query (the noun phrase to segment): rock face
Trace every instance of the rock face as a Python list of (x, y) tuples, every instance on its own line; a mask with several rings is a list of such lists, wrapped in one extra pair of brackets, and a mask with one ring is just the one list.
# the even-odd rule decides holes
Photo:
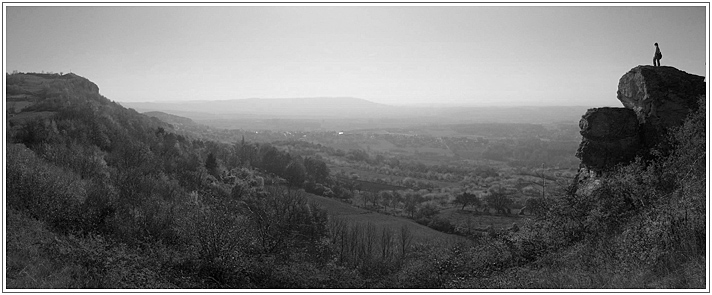
[(99, 88), (96, 84), (85, 78), (78, 75), (71, 73), (63, 75), (52, 82), (58, 85), (62, 85), (66, 91), (81, 91), (90, 93), (99, 94)]
[(649, 66), (637, 66), (621, 77), (618, 87), (617, 97), (625, 107), (635, 111), (641, 123), (657, 123), (668, 127), (679, 125), (691, 111), (697, 109), (696, 101), (699, 95), (704, 95), (706, 86), (705, 77), (690, 74), (668, 66), (657, 67)]
[(586, 167), (595, 171), (602, 171), (619, 163), (626, 162), (633, 160), (641, 146), (641, 141), (638, 121), (635, 112), (630, 109), (624, 108), (594, 108), (587, 111), (580, 121), (579, 124), (583, 138), (578, 150), (576, 156), (581, 159), (581, 164)]
[(618, 98), (625, 108), (597, 108), (588, 110), (579, 123), (583, 138), (576, 155), (581, 161), (581, 171), (587, 170), (587, 174), (605, 172), (618, 164), (632, 161), (638, 155), (645, 156), (650, 149), (664, 142), (666, 132), (671, 128), (681, 125), (689, 114), (698, 108), (697, 101), (698, 97), (705, 94), (706, 84), (703, 77), (686, 73), (673, 67), (637, 66), (621, 77), (618, 87)]
[(689, 114), (698, 108), (697, 101), (698, 96), (705, 94), (706, 87), (705, 78), (701, 76), (693, 75), (669, 66), (658, 67), (648, 66), (637, 66), (621, 77), (618, 87), (617, 97), (625, 107), (634, 110), (641, 125), (642, 136), (646, 147), (652, 147), (662, 141), (661, 136), (669, 129), (680, 125)]

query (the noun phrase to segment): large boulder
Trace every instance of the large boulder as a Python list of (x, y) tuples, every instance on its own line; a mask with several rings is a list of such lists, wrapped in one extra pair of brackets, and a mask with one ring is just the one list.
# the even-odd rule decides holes
[(661, 143), (667, 130), (680, 125), (689, 114), (698, 108), (697, 101), (699, 96), (705, 94), (706, 88), (705, 77), (693, 75), (669, 66), (656, 67), (652, 66), (638, 66), (623, 75), (619, 81), (617, 97), (625, 107), (634, 110), (642, 127), (642, 135), (645, 146), (649, 148)]
[(628, 162), (634, 159), (641, 147), (641, 141), (639, 129), (639, 125), (636, 114), (633, 110), (625, 108), (607, 108), (599, 108), (589, 109), (579, 122), (580, 132), (583, 138), (578, 150), (576, 156), (581, 159), (581, 164), (586, 167), (595, 171), (601, 171), (606, 170), (620, 163)]

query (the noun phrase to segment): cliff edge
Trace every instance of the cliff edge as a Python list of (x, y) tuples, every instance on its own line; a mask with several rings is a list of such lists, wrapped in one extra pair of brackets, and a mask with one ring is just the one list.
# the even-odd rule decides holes
[(705, 95), (706, 87), (705, 77), (690, 74), (669, 66), (658, 67), (648, 66), (637, 66), (622, 76), (619, 81), (617, 95), (618, 100), (623, 104), (623, 108), (591, 108), (582, 117), (579, 123), (583, 137), (576, 154), (581, 161), (578, 177), (580, 190), (582, 181), (591, 180), (602, 173), (609, 171), (617, 165), (632, 162), (636, 156), (651, 157), (651, 149), (655, 148), (663, 152), (670, 147), (667, 144), (667, 132), (672, 129), (681, 125), (687, 117), (699, 107), (697, 103), (699, 97)]

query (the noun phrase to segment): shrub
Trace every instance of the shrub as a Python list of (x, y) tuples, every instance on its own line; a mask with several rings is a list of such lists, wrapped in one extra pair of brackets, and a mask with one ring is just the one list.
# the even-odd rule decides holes
[(46, 222), (52, 226), (64, 230), (75, 229), (82, 225), (82, 215), (81, 206), (86, 197), (85, 183), (75, 174), (47, 163), (37, 157), (35, 153), (21, 145), (9, 145), (7, 152), (7, 172), (6, 176), (7, 192), (7, 205), (12, 208), (27, 212), (33, 217)]
[(444, 218), (438, 217), (434, 217), (427, 225), (427, 226), (436, 230), (447, 233), (454, 233), (455, 231), (455, 225), (453, 224), (448, 220)]
[(72, 285), (72, 272), (79, 267), (71, 263), (60, 263), (50, 258), (51, 254), (46, 251), (45, 245), (51, 244), (56, 239), (58, 235), (50, 231), (46, 224), (35, 219), (27, 217), (24, 213), (8, 208), (6, 215), (6, 223), (7, 229), (5, 238), (6, 244), (5, 260), (6, 264), (6, 276), (7, 288), (14, 289), (26, 288), (33, 289), (68, 288)]
[(419, 209), (416, 217), (419, 219), (423, 218), (428, 219), (432, 218), (434, 215), (438, 214), (439, 210), (437, 206), (431, 203), (427, 203), (424, 205)]
[(109, 233), (109, 230), (107, 222), (115, 213), (118, 205), (117, 203), (118, 193), (114, 187), (105, 179), (101, 178), (94, 178), (89, 184), (87, 191), (87, 198), (83, 205), (84, 226), (82, 227), (86, 230), (105, 233)]
[(263, 253), (277, 253), (286, 254), (287, 249), (306, 249), (325, 236), (327, 216), (325, 211), (312, 204), (308, 204), (306, 200), (300, 192), (285, 190), (281, 188), (273, 187), (265, 193), (245, 199), (242, 203), (242, 207), (250, 222), (250, 227), (256, 238), (257, 250)]

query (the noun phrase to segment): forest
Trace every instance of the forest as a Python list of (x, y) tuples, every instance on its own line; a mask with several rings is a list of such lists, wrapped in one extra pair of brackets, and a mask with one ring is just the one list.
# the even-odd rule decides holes
[[(6, 288), (55, 289), (59, 288), (158, 289), (297, 289), (470, 289), (705, 288), (706, 258), (705, 172), (705, 97), (698, 99), (701, 106), (681, 127), (669, 134), (670, 149), (651, 159), (639, 158), (601, 177), (599, 187), (589, 195), (576, 194), (570, 159), (560, 156), (570, 139), (567, 127), (551, 128), (525, 124), (505, 126), (536, 137), (494, 140), (502, 125), (456, 126), (462, 146), (480, 146), (476, 157), (452, 154), (429, 156), (424, 149), (428, 144), (445, 144), (451, 152), (457, 137), (375, 135), (367, 132), (352, 135), (347, 143), (338, 133), (280, 134), (271, 140), (257, 139), (261, 131), (233, 131), (175, 124), (125, 108), (99, 94), (96, 84), (73, 74), (7, 74), (6, 147)], [(371, 214), (389, 222), (363, 222), (335, 212), (336, 205), (321, 199), (332, 200), (359, 214)], [(417, 149), (393, 154), (390, 148), (407, 149), (417, 144)], [(485, 218), (490, 226), (470, 225)], [(338, 148), (355, 142), (356, 148)], [(483, 137), (472, 140), (467, 134)]]

